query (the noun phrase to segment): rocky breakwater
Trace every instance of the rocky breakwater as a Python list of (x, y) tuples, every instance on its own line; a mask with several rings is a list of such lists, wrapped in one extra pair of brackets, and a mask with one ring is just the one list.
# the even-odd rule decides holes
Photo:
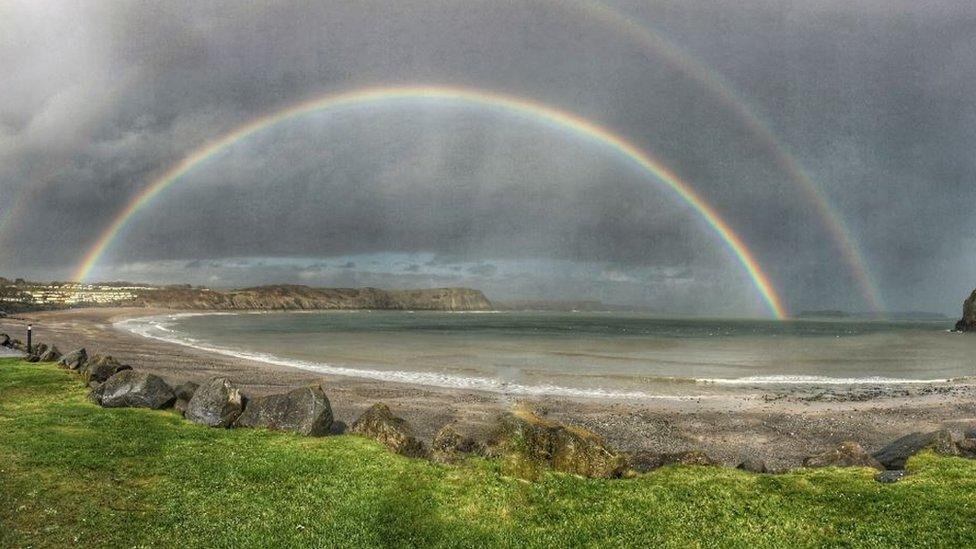
[(974, 290), (969, 297), (963, 304), (963, 314), (961, 319), (956, 323), (955, 328), (957, 331), (968, 332), (976, 332), (976, 290)]
[(175, 288), (157, 289), (138, 292), (136, 298), (119, 304), (126, 306), (153, 307), (175, 309), (224, 310), (420, 310), (443, 311), (479, 311), (492, 309), (492, 304), (480, 291), (466, 288), (448, 288), (405, 290), (385, 290), (374, 288), (315, 288), (299, 285), (275, 285), (225, 291), (195, 288)]

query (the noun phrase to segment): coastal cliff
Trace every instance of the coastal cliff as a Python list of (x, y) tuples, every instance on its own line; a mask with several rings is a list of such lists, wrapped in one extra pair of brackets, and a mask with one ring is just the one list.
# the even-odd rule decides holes
[(184, 309), (219, 310), (334, 310), (351, 309), (459, 311), (492, 310), (492, 305), (481, 291), (464, 288), (449, 288), (406, 290), (384, 290), (373, 288), (315, 288), (298, 285), (274, 285), (235, 290), (221, 291), (191, 288), (171, 288), (137, 292), (136, 297), (121, 304), (127, 306)]
[(974, 290), (967, 300), (964, 302), (962, 319), (957, 322), (955, 328), (958, 331), (965, 331), (976, 332), (976, 290)]

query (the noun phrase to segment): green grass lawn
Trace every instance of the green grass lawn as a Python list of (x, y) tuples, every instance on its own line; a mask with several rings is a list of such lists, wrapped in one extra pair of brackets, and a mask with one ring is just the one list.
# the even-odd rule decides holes
[(103, 409), (89, 403), (77, 377), (50, 364), (34, 364), (0, 358), (0, 546), (361, 546), (480, 546), (505, 545), (558, 547), (571, 545), (761, 546), (973, 546), (976, 542), (976, 461), (923, 454), (910, 461), (911, 476), (893, 485), (876, 484), (869, 469), (808, 470), (781, 475), (752, 475), (725, 468), (665, 468), (635, 479), (590, 480), (552, 473), (536, 484), (503, 477), (496, 462), (474, 458), (455, 468), (392, 455), (377, 444), (351, 436), (307, 438), (258, 430), (215, 430), (186, 423), (176, 413), (133, 409)]

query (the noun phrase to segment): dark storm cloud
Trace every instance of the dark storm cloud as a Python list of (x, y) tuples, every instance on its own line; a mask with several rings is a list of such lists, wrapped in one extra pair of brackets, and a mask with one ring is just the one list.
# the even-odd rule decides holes
[[(0, 275), (64, 278), (122, 205), (184, 154), (252, 117), (318, 94), (365, 85), (437, 83), (482, 87), (528, 97), (579, 113), (614, 129), (655, 154), (691, 183), (744, 238), (793, 309), (866, 306), (824, 223), (775, 158), (714, 93), (572, 4), (535, 0), (522, 3), (471, 1), (268, 3), (3, 3), (0, 14), (0, 216), (6, 216), (0, 241)], [(334, 257), (376, 253), (432, 254), (404, 276), (416, 284), (461, 283), (472, 275), (502, 294), (597, 297), (613, 302), (640, 300), (686, 311), (733, 310), (755, 299), (734, 259), (689, 208), (609, 151), (541, 125), (494, 112), (427, 106), (350, 112), (304, 121), (261, 134), (194, 172), (134, 221), (107, 258), (107, 266), (143, 265), (127, 272), (244, 281), (243, 270), (263, 273), (246, 280), (272, 281), (272, 277), (338, 284), (395, 283), (392, 274), (363, 274), (364, 261), (291, 265), (208, 260), (233, 257)], [(793, 152), (851, 228), (890, 308), (951, 311), (976, 281), (972, 204), (976, 203), (976, 34), (976, 8), (969, 2), (712, 1), (621, 2), (610, 5), (662, 34), (718, 71)], [(478, 271), (500, 261), (549, 261), (532, 272)], [(593, 265), (569, 278), (564, 262)]]

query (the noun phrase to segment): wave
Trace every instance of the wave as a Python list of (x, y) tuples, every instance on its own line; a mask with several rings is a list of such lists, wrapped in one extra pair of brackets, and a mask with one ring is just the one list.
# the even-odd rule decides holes
[(696, 379), (698, 383), (724, 385), (889, 385), (912, 384), (925, 384), (948, 383), (950, 379), (923, 379), (895, 378), (876, 376), (844, 378), (806, 375), (769, 375), (767, 376), (750, 376), (738, 378), (708, 378)]
[(477, 376), (464, 376), (438, 372), (391, 370), (377, 370), (343, 367), (325, 363), (286, 358), (271, 354), (246, 351), (218, 346), (192, 338), (174, 329), (173, 325), (181, 318), (212, 314), (233, 315), (238, 313), (182, 313), (129, 319), (113, 323), (115, 327), (147, 338), (241, 359), (256, 361), (274, 365), (296, 368), (325, 374), (456, 389), (475, 390), (507, 394), (531, 396), (563, 396), (568, 397), (637, 400), (696, 400), (721, 397), (714, 395), (669, 395), (653, 394), (642, 391), (629, 391), (598, 388), (578, 388), (548, 384), (530, 385)]

